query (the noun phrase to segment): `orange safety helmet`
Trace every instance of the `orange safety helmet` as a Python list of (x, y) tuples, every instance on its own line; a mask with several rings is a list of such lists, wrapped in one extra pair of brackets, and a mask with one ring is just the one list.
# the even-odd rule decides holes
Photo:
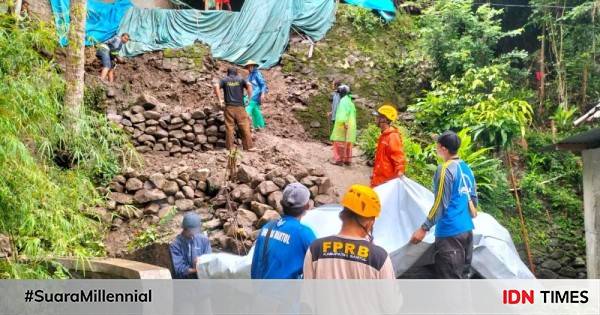
[(369, 218), (374, 218), (379, 216), (381, 211), (381, 206), (379, 198), (377, 194), (374, 190), (367, 186), (356, 184), (351, 186), (347, 193), (344, 196), (341, 203), (344, 207), (362, 217)]

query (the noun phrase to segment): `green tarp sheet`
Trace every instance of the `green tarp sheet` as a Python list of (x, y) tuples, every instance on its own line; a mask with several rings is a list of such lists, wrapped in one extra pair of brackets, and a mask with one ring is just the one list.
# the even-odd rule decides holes
[(125, 56), (132, 56), (151, 51), (188, 46), (198, 41), (208, 44), (211, 48), (213, 57), (235, 63), (242, 64), (251, 59), (259, 63), (262, 68), (268, 68), (277, 64), (288, 43), (291, 29), (295, 28), (315, 40), (322, 39), (335, 21), (335, 2), (331, 0), (246, 0), (240, 12), (187, 10), (147, 9), (133, 8), (128, 11), (121, 21), (119, 33), (128, 32), (131, 36), (131, 41), (125, 45), (124, 52)]

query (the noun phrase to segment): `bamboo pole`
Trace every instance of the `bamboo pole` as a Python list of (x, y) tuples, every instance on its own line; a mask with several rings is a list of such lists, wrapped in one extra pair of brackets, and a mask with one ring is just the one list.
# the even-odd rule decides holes
[(522, 231), (524, 243), (530, 269), (532, 273), (535, 273), (535, 265), (533, 262), (532, 256), (529, 244), (529, 238), (521, 205), (519, 194), (517, 189), (516, 181), (513, 169), (512, 162), (509, 152), (507, 150), (506, 154), (506, 158), (508, 163), (511, 181), (511, 184), (513, 188), (515, 199), (516, 205), (520, 219), (520, 223)]

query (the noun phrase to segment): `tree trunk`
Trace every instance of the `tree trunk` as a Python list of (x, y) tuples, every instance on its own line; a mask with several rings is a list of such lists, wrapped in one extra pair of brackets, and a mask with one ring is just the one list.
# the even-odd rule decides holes
[(75, 130), (78, 130), (78, 124), (84, 97), (84, 76), (85, 54), (85, 30), (87, 7), (87, 0), (71, 0), (70, 17), (70, 24), (68, 36), (69, 45), (67, 51), (65, 79), (66, 80), (65, 105), (68, 111), (67, 120), (67, 124)]
[(22, 0), (16, 0), (14, 6), (14, 14), (17, 21), (19, 20), (21, 16)]

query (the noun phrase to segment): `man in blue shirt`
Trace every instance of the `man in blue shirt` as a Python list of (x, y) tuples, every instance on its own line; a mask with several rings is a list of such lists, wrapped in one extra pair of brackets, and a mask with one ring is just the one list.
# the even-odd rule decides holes
[(457, 153), (460, 146), (460, 139), (457, 134), (451, 131), (446, 131), (437, 138), (437, 153), (445, 162), (437, 168), (434, 178), (434, 203), (425, 221), (420, 228), (415, 231), (411, 239), (412, 244), (418, 244), (435, 224), (435, 268), (438, 278), (445, 279), (460, 279), (465, 277), (471, 262), (473, 247), (473, 236), (472, 231), (474, 227), (469, 207), (469, 199), (476, 208), (478, 201), (477, 197), (476, 184), (472, 170), (464, 161), (460, 160)]
[(261, 230), (255, 244), (251, 268), (251, 279), (297, 279), (302, 277), (304, 258), (309, 247), (316, 237), (313, 231), (299, 221), (309, 208), (310, 192), (305, 186), (299, 183), (291, 183), (284, 190), (281, 204), (283, 208), (284, 215), (280, 220), (268, 222)]
[(170, 245), (170, 250), (174, 274), (173, 279), (191, 279), (196, 278), (196, 263), (199, 256), (212, 252), (209, 239), (200, 233), (201, 221), (200, 217), (196, 213), (190, 212), (184, 216), (182, 224), (183, 230)]
[(268, 93), (268, 88), (264, 79), (261, 73), (258, 69), (258, 64), (250, 59), (245, 65), (246, 68), (249, 72), (249, 74), (246, 81), (252, 85), (252, 90), (253, 92), (247, 107), (246, 110), (252, 121), (252, 127), (258, 130), (265, 128), (265, 121), (260, 108), (262, 101), (262, 95)]

